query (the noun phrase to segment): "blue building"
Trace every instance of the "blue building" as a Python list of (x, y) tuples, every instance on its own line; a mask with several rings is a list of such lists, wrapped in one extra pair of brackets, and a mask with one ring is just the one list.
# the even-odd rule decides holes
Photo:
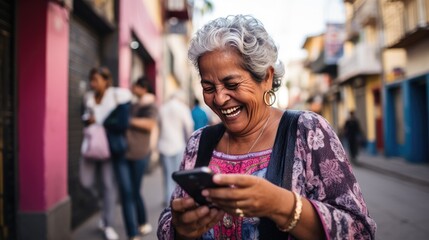
[(384, 74), (385, 78), (383, 91), (384, 113), (384, 126), (385, 156), (400, 156), (413, 163), (429, 163), (429, 63), (429, 0), (417, 1), (397, 1), (381, 0), (380, 5), (383, 16), (384, 36), (384, 47), (383, 52)]

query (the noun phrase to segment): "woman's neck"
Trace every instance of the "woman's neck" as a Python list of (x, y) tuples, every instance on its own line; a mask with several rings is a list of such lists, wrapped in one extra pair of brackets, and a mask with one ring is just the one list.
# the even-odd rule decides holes
[(95, 100), (97, 104), (100, 104), (105, 92), (106, 92), (106, 89), (103, 89), (103, 90), (96, 92), (95, 93)]
[(140, 98), (140, 104), (142, 105), (146, 105), (151, 104), (155, 102), (155, 95), (150, 93), (147, 93), (143, 94)]

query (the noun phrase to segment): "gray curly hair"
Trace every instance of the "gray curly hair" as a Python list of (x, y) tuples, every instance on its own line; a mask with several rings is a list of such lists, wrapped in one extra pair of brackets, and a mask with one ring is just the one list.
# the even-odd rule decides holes
[(244, 69), (250, 72), (254, 80), (261, 83), (265, 79), (268, 67), (273, 67), (274, 71), (272, 90), (276, 91), (280, 87), (282, 78), (285, 72), (283, 63), (278, 60), (278, 49), (275, 43), (262, 24), (259, 20), (249, 15), (235, 15), (219, 18), (213, 20), (200, 29), (191, 40), (188, 52), (188, 57), (194, 66), (198, 69), (198, 59), (207, 52), (221, 49), (232, 48), (238, 51), (242, 55)]

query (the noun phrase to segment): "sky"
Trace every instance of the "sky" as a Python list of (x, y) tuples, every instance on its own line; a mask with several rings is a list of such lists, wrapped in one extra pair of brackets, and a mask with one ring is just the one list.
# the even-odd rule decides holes
[(345, 22), (344, 8), (342, 0), (212, 0), (214, 7), (213, 12), (204, 14), (203, 16), (194, 15), (194, 30), (196, 30), (209, 21), (218, 17), (223, 17), (233, 14), (248, 14), (252, 15), (260, 20), (271, 35), (279, 47), (279, 58), (286, 64), (292, 60), (303, 58), (307, 55), (301, 48), (307, 36), (320, 34), (324, 31), (326, 22)]

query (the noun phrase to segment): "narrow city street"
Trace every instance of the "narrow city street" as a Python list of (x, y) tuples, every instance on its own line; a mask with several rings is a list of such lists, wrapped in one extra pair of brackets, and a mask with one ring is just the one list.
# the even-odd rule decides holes
[(428, 221), (429, 223), (429, 206), (428, 202), (429, 196), (429, 186), (423, 186), (404, 180), (363, 168), (354, 167), (355, 174), (360, 184), (371, 215), (376, 220), (378, 228), (376, 234), (376, 239), (383, 240), (387, 239), (391, 240), (416, 239), (426, 239), (429, 234)]
[[(429, 234), (429, 229), (426, 224), (429, 222), (429, 204), (426, 203), (429, 198), (429, 185), (421, 184), (396, 176), (368, 169), (365, 167), (354, 166), (354, 171), (360, 184), (371, 215), (376, 220), (378, 227), (376, 235), (376, 239), (384, 240), (385, 239), (393, 240), (400, 239), (426, 239)], [(157, 167), (150, 175), (145, 175), (143, 192), (149, 213), (151, 223), (154, 227), (154, 231), (149, 235), (145, 236), (144, 239), (151, 240), (157, 239), (156, 234), (157, 223), (159, 215), (162, 210), (162, 181), (161, 168)], [(101, 232), (97, 230), (97, 222), (100, 214), (96, 214), (81, 226), (74, 231), (73, 238), (75, 240), (85, 239), (102, 240), (103, 238)], [(120, 206), (117, 209), (117, 229), (122, 239), (127, 239), (125, 233)]]
[[(160, 214), (163, 209), (162, 202), (162, 176), (161, 167), (157, 166), (151, 174), (145, 175), (143, 186), (143, 194), (148, 212), (150, 222), (153, 226), (153, 230), (151, 234), (145, 236), (143, 239), (148, 240), (157, 240), (156, 233), (158, 219)], [(102, 234), (97, 228), (97, 224), (100, 218), (100, 214), (97, 213), (89, 219), (76, 229), (74, 231), (72, 237), (73, 240), (103, 240), (105, 239)], [(115, 229), (117, 230), (121, 240), (128, 239), (126, 235), (125, 228), (122, 217), (122, 214), (120, 210), (120, 206), (118, 206), (116, 210), (116, 223)]]

